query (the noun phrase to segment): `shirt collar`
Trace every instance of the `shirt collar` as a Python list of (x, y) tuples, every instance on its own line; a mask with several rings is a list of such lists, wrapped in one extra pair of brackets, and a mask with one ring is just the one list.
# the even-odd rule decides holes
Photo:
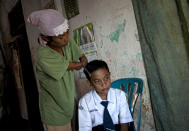
[[(101, 103), (103, 101), (96, 91), (94, 90), (93, 89), (93, 94), (94, 100), (96, 104), (99, 103)], [(112, 93), (111, 87), (108, 92), (107, 101), (111, 102), (109, 103), (114, 103), (114, 99), (115, 97), (114, 95), (113, 97), (114, 93)]]

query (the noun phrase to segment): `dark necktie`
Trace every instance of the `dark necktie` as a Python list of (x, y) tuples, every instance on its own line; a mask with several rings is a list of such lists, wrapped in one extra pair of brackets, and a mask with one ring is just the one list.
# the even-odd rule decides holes
[(115, 128), (112, 120), (108, 110), (107, 108), (108, 104), (108, 101), (102, 101), (101, 104), (105, 107), (104, 110), (103, 120), (104, 130), (107, 131), (115, 131)]

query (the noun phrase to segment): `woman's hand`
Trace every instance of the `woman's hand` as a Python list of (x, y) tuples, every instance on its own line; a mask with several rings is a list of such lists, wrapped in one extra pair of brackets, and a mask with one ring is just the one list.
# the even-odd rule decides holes
[(84, 65), (80, 62), (70, 62), (68, 68), (68, 70), (75, 70), (73, 69), (77, 70), (80, 70), (83, 66)]
[(86, 66), (88, 62), (87, 58), (84, 54), (79, 58), (81, 63), (82, 63), (83, 67), (85, 67)]
[(86, 66), (88, 62), (88, 61), (85, 55), (84, 54), (79, 58), (80, 62), (71, 62), (69, 63), (68, 70), (74, 70), (75, 69), (76, 70), (80, 70), (81, 68)]

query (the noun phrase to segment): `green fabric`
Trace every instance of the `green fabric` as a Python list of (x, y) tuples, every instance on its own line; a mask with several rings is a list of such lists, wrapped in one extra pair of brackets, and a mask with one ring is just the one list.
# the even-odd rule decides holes
[(40, 86), (39, 96), (40, 102), (40, 108), (41, 118), (43, 123), (49, 125), (64, 125), (70, 122), (73, 115), (75, 90), (74, 79), (74, 74), (72, 70), (68, 71), (67, 69), (70, 61), (74, 62), (78, 61), (79, 57), (83, 54), (82, 52), (73, 40), (70, 40), (68, 45), (64, 47), (63, 48), (64, 56), (61, 56), (59, 53), (52, 49), (47, 46), (40, 46), (38, 50), (37, 59), (38, 57), (37, 64), (37, 75), (39, 80)]
[(189, 3), (187, 3), (187, 0), (144, 0), (132, 0), (137, 23), (143, 56), (145, 64), (149, 87), (155, 122), (157, 131), (187, 131), (189, 128), (189, 99), (188, 97), (189, 91), (189, 35), (188, 31), (189, 27)]

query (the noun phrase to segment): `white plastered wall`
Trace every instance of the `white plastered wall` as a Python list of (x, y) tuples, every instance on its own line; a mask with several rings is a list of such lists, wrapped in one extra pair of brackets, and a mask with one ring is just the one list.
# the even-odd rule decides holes
[[(93, 1), (85, 0), (78, 0), (80, 14), (77, 16), (69, 20), (70, 26), (70, 31), (72, 36), (72, 30), (90, 22), (93, 23), (94, 30), (95, 34), (95, 42), (97, 43), (98, 51), (98, 58), (105, 60), (108, 64), (111, 71), (112, 76), (112, 80), (125, 77), (140, 77), (145, 81), (145, 85), (143, 93), (142, 114), (142, 120), (141, 131), (151, 131), (155, 130), (153, 119), (152, 111), (150, 103), (150, 100), (145, 71), (141, 51), (140, 44), (138, 40), (138, 35), (134, 13), (132, 6), (131, 0), (121, 0), (117, 1), (113, 0), (97, 0)], [(37, 40), (38, 35), (38, 31), (26, 22), (26, 26), (33, 64), (35, 65), (36, 61), (36, 53), (38, 45)], [(22, 3), (25, 22), (27, 17), (32, 11), (37, 10), (42, 8), (41, 1), (35, 0), (21, 0)], [(76, 86), (79, 97), (89, 89), (88, 84), (86, 79), (80, 79), (78, 73), (76, 73)], [(57, 9), (65, 15), (64, 11), (62, 12), (63, 4), (62, 0), (55, 0), (56, 7)]]
[[(104, 60), (108, 63), (111, 73), (112, 80), (115, 80), (119, 78), (132, 77), (138, 77), (143, 79), (145, 83), (143, 94), (142, 109), (142, 116), (141, 131), (151, 131), (155, 130), (155, 128), (150, 101), (149, 91), (148, 88), (146, 74), (145, 72), (140, 43), (138, 39), (138, 33), (133, 9), (131, 0), (121, 0), (117, 1), (113, 0), (97, 0), (93, 1), (85, 0), (78, 0), (78, 6), (80, 14), (74, 17), (69, 20), (70, 26), (70, 31), (73, 36), (73, 30), (79, 27), (88, 23), (92, 23), (93, 25), (95, 37), (95, 41), (97, 45), (98, 51), (98, 58)], [(76, 83), (77, 97), (79, 98), (90, 89), (89, 85), (86, 79), (80, 79), (79, 75), (80, 74), (76, 73)]]

